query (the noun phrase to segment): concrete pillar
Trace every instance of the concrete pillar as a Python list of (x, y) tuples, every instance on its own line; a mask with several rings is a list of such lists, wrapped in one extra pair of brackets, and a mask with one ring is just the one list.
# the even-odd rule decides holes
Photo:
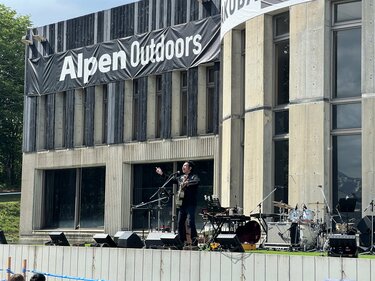
[(57, 93), (55, 97), (55, 148), (60, 148), (64, 147), (65, 143), (64, 142), (65, 137), (64, 126), (64, 100), (65, 94), (66, 93), (62, 92), (61, 93)]
[(198, 135), (202, 135), (206, 133), (206, 123), (207, 99), (206, 78), (206, 72), (207, 68), (203, 66), (199, 66), (198, 69), (198, 84), (197, 111), (197, 133)]
[(306, 4), (293, 6), (290, 10), (290, 84), (289, 131), (289, 204), (303, 203), (307, 205), (313, 202), (323, 202), (323, 195), (318, 185), (322, 185), (326, 196), (329, 200), (330, 192), (328, 176), (330, 151), (330, 114), (329, 101), (330, 89), (329, 85), (330, 77), (330, 27), (326, 25), (326, 1), (313, 1)]
[(104, 136), (104, 122), (105, 118), (103, 110), (104, 109), (103, 104), (103, 86), (101, 85), (95, 87), (95, 98), (94, 119), (94, 144), (103, 144)]
[(171, 137), (175, 137), (180, 135), (180, 83), (180, 72), (175, 70), (172, 74), (172, 107), (171, 133)]
[(243, 172), (243, 117), (244, 109), (243, 96), (241, 86), (243, 82), (241, 79), (241, 43), (241, 31), (233, 30), (226, 34), (223, 40), (223, 77), (227, 77), (223, 82), (222, 139), (222, 156), (221, 199), (223, 206), (241, 206), (243, 190), (242, 186)]
[[(375, 55), (375, 27), (374, 23), (375, 19), (375, 6), (373, 1), (365, 0), (362, 3), (362, 207), (365, 208), (375, 197), (375, 113), (375, 83), (374, 79), (375, 75), (375, 63), (374, 59)], [(370, 209), (369, 211), (362, 215), (371, 215)]]
[(148, 79), (148, 85), (147, 92), (148, 90), (147, 105), (147, 139), (155, 139), (156, 125), (157, 120), (156, 119), (156, 77), (154, 76), (149, 76)]
[(37, 151), (44, 150), (46, 146), (45, 125), (46, 127), (46, 97), (45, 95), (37, 98), (37, 106), (36, 127), (36, 149)]
[(77, 89), (75, 92), (75, 97), (74, 118), (74, 147), (79, 147), (83, 145), (84, 127), (84, 90), (82, 89)]
[[(249, 20), (246, 24), (246, 43), (245, 50), (246, 54), (245, 83), (245, 119), (244, 142), (244, 200), (243, 204), (245, 213), (252, 212), (261, 201), (273, 190), (272, 161), (272, 101), (273, 89), (271, 81), (273, 80), (273, 49), (272, 16), (265, 15)], [(263, 211), (267, 212), (271, 211), (271, 200), (267, 200), (262, 205)]]
[(125, 83), (125, 87), (124, 108), (124, 142), (128, 142), (132, 140), (133, 124), (133, 80), (126, 80)]

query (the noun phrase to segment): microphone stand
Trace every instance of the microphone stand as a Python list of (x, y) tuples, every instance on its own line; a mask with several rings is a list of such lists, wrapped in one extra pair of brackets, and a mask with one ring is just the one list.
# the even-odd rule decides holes
[[(146, 202), (142, 202), (139, 204), (135, 205), (130, 208), (135, 209), (137, 209), (145, 206), (149, 206), (156, 202), (157, 202), (158, 205), (157, 210), (158, 214), (157, 219), (157, 228), (159, 232), (160, 230), (160, 212), (162, 208), (161, 202), (163, 201), (164, 203), (168, 202), (169, 199), (171, 195), (168, 190), (165, 189), (165, 186), (174, 178), (177, 173), (172, 173), (168, 178), (166, 182), (160, 187), (158, 189), (149, 199), (150, 201)], [(150, 212), (149, 215), (149, 231), (151, 231), (151, 219)], [(158, 199), (152, 199), (157, 195), (158, 195)], [(149, 212), (152, 210), (149, 207)]]
[(374, 253), (374, 200), (372, 200), (369, 204), (364, 210), (365, 213), (370, 206), (371, 208), (371, 239), (371, 243), (369, 248), (368, 251), (363, 253), (363, 254), (370, 253), (372, 256)]
[[(281, 186), (275, 186), (275, 188), (265, 197), (263, 199), (254, 209), (250, 211), (250, 215), (257, 209), (259, 209), (259, 221), (262, 226), (262, 205), (264, 201), (268, 198), (279, 188), (281, 188)], [(263, 229), (265, 232), (267, 237), (268, 234), (267, 223), (264, 227), (263, 225)]]

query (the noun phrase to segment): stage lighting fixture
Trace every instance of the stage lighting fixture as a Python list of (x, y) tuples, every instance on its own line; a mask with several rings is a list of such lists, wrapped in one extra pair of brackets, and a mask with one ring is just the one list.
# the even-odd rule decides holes
[(117, 247), (116, 243), (114, 241), (109, 234), (95, 234), (93, 238), (98, 245), (96, 246), (105, 247)]
[(4, 234), (4, 231), (0, 230), (0, 244), (7, 244), (7, 241)]
[(70, 246), (70, 245), (64, 233), (62, 232), (52, 232), (48, 234), (50, 235), (51, 241), (47, 243), (50, 245), (63, 246)]

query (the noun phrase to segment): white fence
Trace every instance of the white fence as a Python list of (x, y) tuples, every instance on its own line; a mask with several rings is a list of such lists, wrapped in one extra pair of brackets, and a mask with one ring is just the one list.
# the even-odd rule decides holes
[[(22, 273), (22, 261), (27, 260), (27, 270), (35, 270), (41, 272), (92, 279), (98, 279), (114, 281), (224, 281), (284, 281), (288, 280), (302, 281), (351, 280), (360, 281), (375, 280), (375, 259), (365, 258), (339, 258), (318, 256), (284, 255), (252, 253), (236, 253), (222, 252), (143, 249), (76, 247), (45, 246), (13, 245), (0, 245), (0, 280), (6, 279), (6, 272), (8, 257), (11, 257), (11, 272)], [(70, 280), (57, 277), (48, 276), (47, 280)], [(32, 273), (28, 272), (28, 281)]]

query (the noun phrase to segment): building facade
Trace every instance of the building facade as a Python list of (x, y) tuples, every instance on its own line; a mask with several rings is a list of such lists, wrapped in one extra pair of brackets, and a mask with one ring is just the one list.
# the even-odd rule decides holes
[[(44, 237), (50, 230), (61, 230), (71, 237), (82, 240), (97, 232), (113, 234), (120, 230), (146, 230), (164, 227), (173, 228), (175, 213), (171, 200), (162, 203), (162, 208), (151, 208), (144, 204), (164, 183), (154, 172), (157, 165), (169, 173), (177, 171), (186, 159), (194, 160), (201, 180), (200, 208), (204, 207), (203, 194), (218, 194), (223, 206), (242, 206), (245, 214), (256, 211), (275, 212), (272, 201), (282, 201), (293, 206), (306, 206), (322, 218), (326, 201), (333, 212), (340, 198), (353, 197), (357, 199), (355, 215), (360, 218), (374, 196), (374, 97), (373, 66), (375, 28), (373, 24), (375, 13), (372, 1), (329, 1), (325, 0), (287, 1), (261, 1), (261, 11), (223, 34), (218, 58), (186, 68), (177, 67), (170, 71), (158, 71), (135, 77), (45, 94), (27, 95), (28, 87), (36, 78), (26, 74), (24, 128), (24, 147), (21, 210), (21, 239), (26, 241)], [(245, 1), (145, 0), (35, 29), (29, 32), (42, 35), (48, 40), (27, 47), (26, 61), (79, 48), (198, 21), (217, 16), (228, 16)]]

